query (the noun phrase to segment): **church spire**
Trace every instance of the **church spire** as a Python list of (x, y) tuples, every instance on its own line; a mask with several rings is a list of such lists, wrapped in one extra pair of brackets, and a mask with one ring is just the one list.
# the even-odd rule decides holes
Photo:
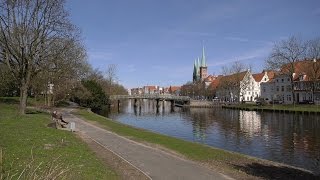
[(207, 67), (206, 64), (205, 50), (204, 46), (203, 45), (202, 52), (201, 65), (201, 67)]

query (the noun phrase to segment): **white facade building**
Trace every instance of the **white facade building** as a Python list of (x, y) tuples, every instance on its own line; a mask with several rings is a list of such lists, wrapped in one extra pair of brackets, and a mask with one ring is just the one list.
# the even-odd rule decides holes
[(219, 84), (217, 87), (216, 95), (220, 100), (225, 101), (233, 102), (246, 101), (255, 101), (258, 96), (259, 98), (260, 90), (258, 84), (253, 77), (250, 71), (249, 70), (243, 72), (230, 75), (221, 77), (221, 79), (219, 79)]
[(268, 82), (262, 83), (261, 84), (261, 97), (270, 102), (277, 102), (287, 104), (291, 104), (293, 103), (292, 86), (291, 81), (289, 76), (285, 74), (280, 74), (276, 76), (274, 76), (276, 77)]

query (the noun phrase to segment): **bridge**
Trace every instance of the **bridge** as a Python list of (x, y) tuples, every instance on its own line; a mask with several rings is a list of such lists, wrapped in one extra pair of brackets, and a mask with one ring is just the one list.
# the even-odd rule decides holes
[(134, 104), (136, 107), (137, 103), (138, 98), (139, 99), (143, 99), (156, 100), (157, 104), (158, 107), (159, 105), (159, 101), (170, 101), (172, 106), (176, 105), (175, 104), (175, 102), (179, 102), (183, 104), (187, 104), (190, 103), (190, 97), (186, 96), (179, 96), (167, 94), (143, 94), (139, 95), (113, 95), (108, 98), (111, 100), (118, 100), (118, 107), (120, 103), (120, 100), (130, 99), (134, 99)]

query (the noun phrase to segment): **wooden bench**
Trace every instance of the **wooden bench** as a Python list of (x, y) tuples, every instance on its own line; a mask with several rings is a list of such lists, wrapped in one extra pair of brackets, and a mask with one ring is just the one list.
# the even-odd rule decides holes
[(55, 123), (56, 128), (58, 129), (62, 128), (66, 128), (66, 124), (67, 126), (68, 122), (64, 121), (62, 116), (63, 115), (57, 112), (58, 111), (53, 111), (52, 115), (51, 113), (52, 119)]

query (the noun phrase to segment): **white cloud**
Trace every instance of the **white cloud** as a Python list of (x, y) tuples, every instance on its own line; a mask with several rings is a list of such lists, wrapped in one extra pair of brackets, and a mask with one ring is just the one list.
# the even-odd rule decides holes
[(220, 59), (218, 58), (214, 60), (208, 60), (212, 62), (213, 63), (209, 63), (208, 66), (219, 66), (231, 63), (237, 61), (243, 61), (255, 59), (259, 58), (264, 57), (269, 53), (272, 47), (271, 44), (269, 44), (265, 46), (252, 51), (247, 52), (239, 55), (236, 55), (232, 57), (224, 59)]
[(108, 61), (112, 60), (113, 56), (113, 53), (104, 51), (90, 51), (88, 52), (89, 60), (92, 61)]
[(231, 37), (225, 37), (226, 40), (229, 40), (243, 42), (249, 42), (249, 39), (245, 38), (238, 37), (234, 37), (230, 36)]

